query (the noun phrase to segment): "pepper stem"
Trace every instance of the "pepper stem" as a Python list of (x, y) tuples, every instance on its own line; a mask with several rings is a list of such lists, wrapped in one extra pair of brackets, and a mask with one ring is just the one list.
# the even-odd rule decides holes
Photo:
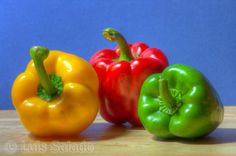
[(118, 61), (125, 60), (125, 61), (129, 61), (133, 59), (133, 56), (132, 55), (128, 44), (124, 37), (123, 37), (121, 33), (120, 33), (116, 30), (112, 28), (107, 28), (103, 30), (103, 36), (108, 40), (112, 42), (115, 42), (116, 41), (119, 47), (120, 51), (120, 58), (119, 56)]
[(52, 95), (57, 93), (57, 90), (53, 84), (50, 80), (48, 75), (46, 71), (43, 63), (46, 58), (47, 58), (49, 54), (49, 50), (46, 48), (39, 46), (33, 46), (30, 50), (30, 54), (35, 66), (35, 68), (39, 77), (40, 81), (40, 83), (43, 88), (47, 93), (47, 94)]
[(168, 108), (172, 108), (175, 107), (175, 100), (172, 96), (169, 88), (168, 81), (169, 80), (164, 79), (160, 79), (159, 82), (159, 89), (160, 95), (162, 98), (165, 104)]

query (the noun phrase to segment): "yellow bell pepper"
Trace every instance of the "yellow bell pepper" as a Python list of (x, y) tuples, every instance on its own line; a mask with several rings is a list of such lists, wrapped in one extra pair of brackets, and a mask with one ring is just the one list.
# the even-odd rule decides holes
[(23, 124), (33, 135), (40, 136), (65, 136), (78, 134), (89, 126), (95, 118), (98, 111), (99, 104), (98, 93), (99, 82), (96, 73), (90, 64), (81, 58), (74, 55), (58, 51), (50, 51), (43, 47), (35, 46), (30, 49), (30, 54), (32, 58), (25, 71), (18, 76), (14, 82), (12, 89), (12, 100)]

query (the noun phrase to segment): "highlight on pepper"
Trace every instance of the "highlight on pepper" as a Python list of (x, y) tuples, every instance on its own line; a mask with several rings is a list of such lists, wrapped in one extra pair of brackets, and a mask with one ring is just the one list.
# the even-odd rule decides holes
[(30, 49), (30, 55), (32, 59), (28, 64), (25, 71), (18, 76), (14, 82), (11, 95), (13, 103), (25, 128), (34, 135), (39, 136), (62, 136), (77, 135), (89, 126), (94, 120), (98, 111), (99, 101), (98, 94), (99, 82), (95, 71), (91, 65), (80, 57), (64, 52), (54, 50), (50, 51), (46, 48), (39, 46), (35, 46)]

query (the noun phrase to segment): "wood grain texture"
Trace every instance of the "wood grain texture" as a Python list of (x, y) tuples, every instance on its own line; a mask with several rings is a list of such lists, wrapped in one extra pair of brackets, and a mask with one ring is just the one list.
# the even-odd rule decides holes
[(80, 135), (69, 138), (49, 138), (45, 139), (32, 137), (24, 128), (21, 124), (16, 112), (14, 111), (0, 111), (0, 155), (51, 155), (134, 155), (148, 155), (163, 156), (167, 155), (176, 156), (196, 156), (200, 155), (228, 156), (236, 156), (236, 107), (232, 106), (230, 107), (225, 107), (224, 121), (215, 131), (205, 138), (194, 140), (186, 140), (178, 139), (166, 141), (158, 140), (142, 128), (133, 128), (128, 125), (121, 126), (117, 126), (107, 123), (99, 116), (97, 116), (96, 121)]

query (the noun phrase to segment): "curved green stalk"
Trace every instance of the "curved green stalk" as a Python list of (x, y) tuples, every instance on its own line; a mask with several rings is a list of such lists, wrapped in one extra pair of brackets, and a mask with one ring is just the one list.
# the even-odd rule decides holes
[(121, 33), (120, 33), (116, 30), (112, 28), (108, 28), (103, 30), (103, 36), (108, 40), (112, 42), (115, 42), (116, 41), (119, 47), (120, 51), (120, 56), (118, 60), (118, 61), (122, 60), (129, 61), (133, 59), (133, 56), (132, 55), (128, 44), (124, 37), (123, 37)]

